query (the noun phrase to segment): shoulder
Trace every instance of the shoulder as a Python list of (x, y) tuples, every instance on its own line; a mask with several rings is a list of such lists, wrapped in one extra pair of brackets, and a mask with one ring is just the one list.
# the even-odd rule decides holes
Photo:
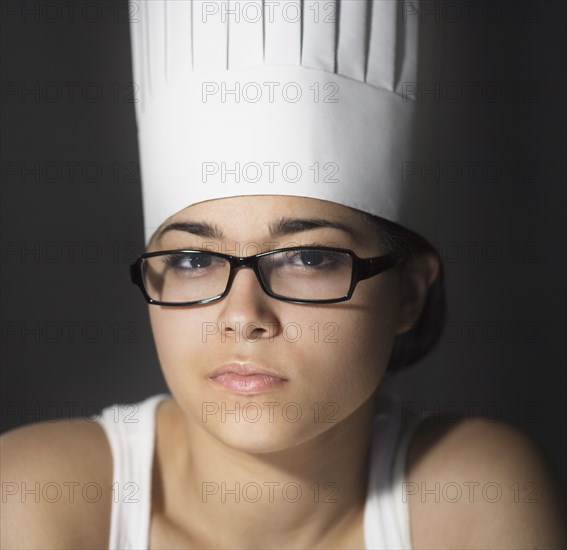
[(56, 547), (81, 549), (87, 547), (107, 547), (110, 526), (112, 473), (112, 455), (106, 435), (98, 423), (85, 419), (37, 423), (11, 430), (0, 437), (2, 491), (1, 512), (1, 547), (18, 548)]
[(482, 418), (470, 419), (461, 418), (450, 421), (432, 418), (423, 422), (413, 436), (408, 452), (404, 498), (409, 506), (413, 548), (567, 548), (567, 536), (564, 526), (565, 496), (561, 481), (550, 462), (541, 450), (525, 433), (511, 425)]

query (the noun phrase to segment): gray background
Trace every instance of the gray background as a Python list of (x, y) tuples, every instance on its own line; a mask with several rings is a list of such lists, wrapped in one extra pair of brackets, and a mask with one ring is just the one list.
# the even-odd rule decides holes
[[(146, 306), (138, 290), (129, 283), (128, 265), (144, 247), (134, 110), (127, 83), (132, 80), (126, 3), (110, 1), (89, 2), (91, 11), (65, 15), (64, 2), (44, 2), (62, 9), (38, 10), (36, 2), (4, 2), (2, 16), (2, 304), (2, 431), (27, 423), (92, 413), (112, 403), (136, 401), (167, 389), (160, 372), (147, 317)], [(446, 60), (440, 90), (442, 121), (442, 173), (440, 250), (445, 261), (449, 320), (440, 346), (417, 366), (384, 383), (400, 392), (409, 410), (418, 408), (477, 415), (481, 413), (517, 424), (539, 442), (567, 481), (566, 406), (566, 227), (565, 154), (566, 136), (565, 3), (553, 1), (467, 2), (467, 11), (448, 1), (440, 14), (448, 22), (444, 49)]]

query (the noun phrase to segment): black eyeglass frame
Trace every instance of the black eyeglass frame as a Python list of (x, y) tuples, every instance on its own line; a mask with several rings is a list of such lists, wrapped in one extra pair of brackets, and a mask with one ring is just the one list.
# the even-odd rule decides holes
[[(282, 248), (264, 252), (246, 257), (241, 257), (205, 250), (193, 249), (171, 250), (153, 252), (141, 254), (135, 262), (130, 265), (130, 274), (131, 282), (140, 288), (145, 299), (149, 304), (175, 307), (205, 304), (222, 299), (230, 291), (237, 269), (244, 267), (252, 268), (263, 291), (269, 296), (282, 301), (291, 303), (308, 304), (314, 303), (318, 304), (337, 303), (350, 300), (358, 283), (363, 280), (375, 276), (404, 261), (406, 257), (390, 254), (369, 258), (359, 258), (353, 251), (348, 249), (320, 246), (295, 246), (297, 247)], [(314, 300), (295, 300), (276, 294), (268, 289), (258, 265), (260, 259), (268, 255), (295, 250), (317, 250), (346, 253), (352, 257), (352, 272), (350, 286), (347, 294), (336, 299)], [(180, 253), (204, 253), (226, 259), (230, 264), (230, 271), (226, 288), (222, 293), (210, 298), (198, 301), (177, 303), (159, 301), (151, 298), (148, 294), (144, 285), (142, 273), (142, 261), (147, 258)]]

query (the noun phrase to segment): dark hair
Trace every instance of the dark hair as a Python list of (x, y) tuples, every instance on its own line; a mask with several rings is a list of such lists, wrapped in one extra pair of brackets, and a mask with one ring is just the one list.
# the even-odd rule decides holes
[(375, 236), (381, 244), (388, 252), (396, 255), (400, 254), (410, 258), (415, 258), (427, 252), (437, 255), (439, 259), (440, 267), (438, 276), (430, 288), (426, 302), (420, 317), (411, 330), (396, 336), (387, 371), (391, 372), (414, 364), (430, 352), (438, 343), (444, 330), (446, 319), (446, 301), (443, 263), (437, 249), (424, 238), (418, 234), (400, 225), (380, 217), (365, 212), (359, 211), (364, 222), (369, 224)]

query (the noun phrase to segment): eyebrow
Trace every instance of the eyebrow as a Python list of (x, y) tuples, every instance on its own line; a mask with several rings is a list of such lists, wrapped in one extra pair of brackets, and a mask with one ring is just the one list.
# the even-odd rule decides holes
[[(283, 236), (321, 228), (331, 228), (340, 230), (348, 234), (358, 242), (362, 241), (362, 235), (352, 227), (341, 222), (319, 218), (309, 218), (307, 219), (283, 217), (273, 221), (268, 224), (269, 236), (272, 240)], [(225, 238), (223, 231), (217, 225), (204, 221), (187, 221), (185, 222), (176, 222), (168, 225), (160, 231), (156, 240), (160, 240), (165, 233), (174, 230), (182, 231), (205, 238), (209, 238), (217, 240), (221, 240)]]

